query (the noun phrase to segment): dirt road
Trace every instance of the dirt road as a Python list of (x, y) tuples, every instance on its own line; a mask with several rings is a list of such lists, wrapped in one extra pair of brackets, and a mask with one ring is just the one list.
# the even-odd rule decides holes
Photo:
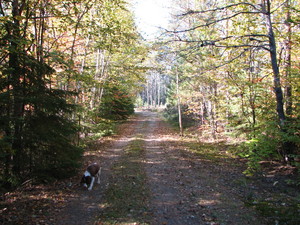
[(140, 136), (143, 140), (145, 153), (142, 159), (146, 173), (147, 181), (149, 192), (147, 210), (147, 218), (145, 223), (156, 224), (168, 224), (172, 225), (179, 224), (264, 224), (264, 222), (253, 210), (245, 207), (243, 202), (239, 198), (238, 192), (227, 185), (228, 175), (236, 176), (233, 168), (230, 172), (223, 170), (220, 165), (194, 156), (183, 149), (184, 145), (180, 139), (158, 115), (157, 113), (151, 112), (137, 112), (136, 116), (134, 117), (120, 128), (120, 135), (113, 143), (110, 147), (101, 151), (96, 150), (89, 152), (86, 158), (89, 162), (94, 161), (100, 161), (103, 168), (100, 185), (96, 185), (93, 191), (80, 190), (77, 197), (71, 200), (66, 208), (61, 214), (58, 224), (85, 224), (102, 223), (98, 215), (99, 210), (103, 210), (103, 201), (106, 191), (110, 184), (110, 178), (113, 164), (117, 162), (124, 154), (124, 150), (136, 136)]
[[(227, 154), (225, 145), (216, 143), (200, 143), (193, 139), (187, 137), (181, 138), (156, 112), (144, 112), (140, 111), (119, 126), (117, 135), (99, 140), (85, 153), (84, 162), (81, 173), (69, 180), (48, 185), (26, 186), (2, 196), (0, 211), (0, 223), (7, 224), (53, 224), (57, 225), (110, 224), (195, 225), (202, 225), (289, 224), (299, 224), (299, 191), (286, 183), (287, 176), (278, 176), (272, 171), (264, 176), (249, 178), (242, 174), (245, 168), (242, 160), (236, 159)], [(102, 167), (101, 184), (95, 184), (93, 190), (89, 191), (78, 185), (82, 174), (86, 166), (93, 162), (100, 162)], [(260, 210), (260, 216), (257, 212), (255, 208)]]

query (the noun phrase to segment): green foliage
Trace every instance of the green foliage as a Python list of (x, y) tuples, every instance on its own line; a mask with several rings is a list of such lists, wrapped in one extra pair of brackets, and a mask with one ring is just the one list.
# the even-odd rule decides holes
[[(177, 105), (168, 104), (165, 109), (164, 112), (164, 117), (172, 124), (177, 127), (179, 126), (178, 117), (178, 109)], [(188, 111), (189, 110), (187, 105), (181, 105), (182, 117), (182, 124), (184, 128), (191, 127), (189, 126), (195, 125), (196, 121), (192, 114), (189, 114)]]
[(105, 92), (99, 109), (99, 116), (105, 119), (116, 120), (122, 120), (126, 119), (130, 115), (134, 113), (134, 101), (132, 96), (130, 96), (126, 90), (120, 86), (108, 86), (105, 88)]
[(0, 144), (1, 150), (0, 158), (2, 163), (1, 166), (3, 172), (1, 175), (2, 179), (6, 179), (6, 184), (14, 186), (28, 178), (33, 178), (44, 181), (59, 178), (64, 178), (73, 174), (78, 165), (79, 160), (82, 154), (82, 150), (73, 143), (74, 137), (78, 129), (69, 116), (75, 109), (74, 105), (68, 104), (66, 99), (71, 93), (51, 88), (50, 82), (44, 77), (53, 73), (53, 69), (46, 64), (38, 61), (32, 57), (21, 53), (18, 57), (18, 63), (14, 69), (20, 71), (20, 79), (8, 79), (12, 70), (8, 68), (3, 72), (3, 77), (12, 88), (8, 89), (4, 86), (1, 87), (0, 94), (1, 101), (0, 106), (3, 110), (0, 114), (0, 130), (2, 133)]
[(269, 200), (263, 200), (249, 199), (246, 203), (245, 201), (246, 206), (250, 206), (255, 208), (260, 214), (266, 218), (267, 218), (275, 224), (295, 224), (295, 225), (300, 223), (299, 213), (300, 207), (299, 202), (295, 200), (293, 202), (285, 200), (280, 202)]
[(24, 141), (28, 156), (33, 163), (32, 168), (32, 173), (39, 178), (39, 176), (43, 176), (53, 178), (65, 178), (75, 173), (77, 168), (79, 167), (79, 160), (81, 159), (82, 149), (74, 145), (71, 141), (78, 130), (75, 125), (74, 122), (64, 117), (56, 115), (50, 115), (43, 112), (40, 112), (33, 116), (32, 116), (26, 125), (24, 131), (27, 135), (24, 135)]
[(115, 132), (115, 128), (118, 121), (127, 119), (130, 115), (134, 113), (134, 98), (128, 94), (128, 91), (123, 86), (112, 83), (104, 86), (104, 93), (101, 99), (101, 102), (97, 109), (92, 110), (85, 114), (84, 122), (83, 120), (82, 125), (82, 131), (85, 135), (85, 140), (89, 142), (97, 140), (102, 137), (106, 136), (111, 135)]
[(116, 126), (116, 122), (108, 119), (104, 119), (99, 117), (97, 118), (97, 122), (92, 124), (88, 124), (89, 130), (88, 128), (88, 133), (90, 133), (90, 136), (87, 137), (87, 140), (90, 141), (95, 141), (102, 137), (108, 136), (114, 134), (115, 132)]
[[(183, 16), (174, 21), (174, 28), (177, 32), (167, 38), (170, 44), (164, 50), (169, 53), (165, 58), (168, 67), (177, 69), (170, 72), (170, 76), (180, 75), (179, 94), (182, 102), (188, 106), (189, 110), (197, 116), (198, 124), (210, 128), (214, 138), (229, 136), (228, 141), (244, 141), (236, 154), (249, 160), (246, 173), (250, 175), (259, 170), (259, 160), (281, 160), (299, 167), (299, 123), (299, 68), (294, 67), (298, 62), (299, 46), (294, 41), (299, 41), (298, 35), (294, 32), (293, 21), (298, 12), (293, 9), (298, 5), (295, 1), (289, 1), (282, 5), (281, 10), (273, 11), (281, 1), (269, 1), (273, 22), (266, 27), (266, 17), (257, 17), (252, 14), (253, 10), (249, 4), (232, 4), (222, 1), (216, 1), (214, 5), (206, 1), (201, 1), (191, 6), (190, 12), (183, 8)], [(170, 120), (177, 122), (176, 108), (167, 107), (166, 111)], [(169, 102), (176, 101), (175, 95), (176, 89), (174, 85), (169, 87)], [(270, 57), (269, 46), (283, 46), (283, 47)], [(271, 31), (270, 27), (274, 29), (276, 40), (269, 39)], [(222, 14), (225, 7), (228, 11), (226, 15)], [(252, 1), (254, 7), (258, 6), (257, 2)], [(280, 23), (283, 17), (286, 22), (284, 24)], [(281, 89), (286, 93), (281, 96)], [(276, 71), (277, 63), (280, 68)], [(200, 130), (199, 134), (204, 135)], [(184, 23), (185, 27), (180, 26)]]
[[(72, 111), (72, 106), (67, 104), (64, 99), (65, 93), (55, 90), (41, 91), (35, 93), (35, 97), (30, 96), (30, 105), (32, 109), (28, 109), (22, 118), (22, 130), (20, 134), (22, 146), (21, 150), (12, 148), (13, 140), (14, 136), (7, 136), (0, 143), (2, 149), (7, 148), (3, 151), (4, 155), (0, 158), (5, 162), (6, 157), (13, 157), (14, 160), (10, 162), (15, 167), (20, 168), (20, 173), (15, 173), (11, 171), (11, 177), (18, 177), (19, 181), (31, 176), (44, 181), (53, 179), (64, 178), (74, 174), (79, 165), (78, 163), (81, 158), (82, 153), (82, 149), (76, 146), (71, 142), (78, 130), (74, 122), (69, 119), (67, 113)], [(3, 120), (8, 117), (2, 114), (1, 119)], [(11, 182), (8, 180), (13, 186), (19, 182)]]
[[(300, 175), (297, 175), (299, 176), (295, 179), (288, 179), (285, 181), (288, 185), (297, 186), (295, 187), (300, 187)], [(299, 164), (298, 167), (300, 167)]]
[[(62, 178), (75, 171), (83, 150), (76, 145), (80, 136), (87, 136), (95, 139), (113, 133), (116, 120), (126, 119), (133, 111), (133, 97), (136, 93), (136, 89), (142, 78), (141, 73), (146, 70), (137, 66), (148, 52), (143, 44), (139, 41), (140, 37), (137, 33), (132, 14), (126, 9), (127, 3), (123, 1), (115, 1), (79, 0), (81, 1), (48, 2), (42, 5), (27, 0), (23, 5), (14, 4), (15, 0), (1, 3), (2, 15), (0, 29), (1, 60), (0, 67), (0, 179), (15, 185), (25, 179), (36, 178), (43, 181), (50, 177), (57, 178)], [(76, 108), (71, 103), (75, 103), (81, 106)], [(78, 124), (83, 125), (81, 130)], [(53, 18), (48, 21), (46, 17)]]
[(138, 95), (135, 102), (135, 106), (138, 107), (136, 108), (143, 107), (144, 102), (143, 101), (142, 97), (139, 95)]
[[(251, 134), (252, 138), (246, 141), (240, 146), (239, 150), (236, 154), (244, 158), (248, 158), (248, 168), (245, 172), (245, 174), (250, 175), (260, 170), (259, 162), (263, 160), (271, 160), (269, 159), (281, 160), (285, 155), (283, 153), (284, 145), (288, 144), (291, 149), (289, 150), (294, 153), (290, 155), (287, 151), (288, 156), (292, 159), (298, 158), (300, 154), (299, 150), (300, 142), (300, 138), (297, 134), (295, 123), (291, 123), (292, 126), (287, 125), (285, 131), (280, 130), (275, 122), (267, 122), (256, 128)], [(292, 161), (291, 163), (297, 166), (297, 162)]]

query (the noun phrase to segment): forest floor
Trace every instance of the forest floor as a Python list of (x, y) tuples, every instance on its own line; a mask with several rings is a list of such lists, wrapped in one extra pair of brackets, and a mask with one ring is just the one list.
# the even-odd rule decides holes
[[(288, 185), (286, 181), (293, 178), (292, 169), (275, 163), (270, 163), (259, 176), (247, 177), (243, 174), (245, 167), (245, 160), (234, 157), (227, 151), (228, 147), (225, 143), (199, 142), (194, 139), (186, 137), (181, 137), (155, 112), (139, 111), (126, 122), (119, 126), (117, 135), (101, 139), (85, 153), (82, 171), (76, 176), (63, 182), (58, 182), (51, 185), (25, 185), (12, 192), (1, 195), (0, 210), (0, 224), (103, 224), (163, 224), (168, 225), (185, 224), (238, 224), (300, 224), (300, 191), (291, 185)], [(101, 184), (95, 184), (93, 190), (89, 191), (78, 184), (86, 166), (93, 162), (98, 162), (102, 165)]]

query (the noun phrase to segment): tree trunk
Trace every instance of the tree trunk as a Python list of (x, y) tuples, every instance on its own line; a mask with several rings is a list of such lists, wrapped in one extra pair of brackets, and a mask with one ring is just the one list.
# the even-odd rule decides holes
[(14, 173), (19, 176), (21, 171), (22, 151), (22, 135), (23, 101), (22, 84), (21, 80), (22, 76), (22, 70), (20, 65), (19, 56), (22, 52), (22, 48), (20, 45), (22, 37), (20, 31), (20, 22), (17, 18), (21, 15), (22, 11), (22, 4), (20, 4), (18, 0), (13, 0), (12, 5), (12, 12), (13, 22), (10, 29), (9, 33), (11, 34), (11, 40), (9, 52), (9, 67), (11, 70), (11, 76), (12, 84), (11, 82), (13, 99), (12, 104), (12, 111), (13, 109), (12, 118), (13, 129), (12, 136), (12, 148), (14, 151), (14, 156), (13, 160), (14, 166)]
[(292, 31), (291, 24), (290, 19), (291, 21), (290, 10), (290, 0), (287, 0), (286, 2), (287, 14), (286, 20), (287, 34), (287, 39), (285, 43), (286, 54), (285, 61), (285, 77), (286, 81), (285, 90), (286, 110), (286, 114), (290, 116), (291, 114), (292, 116), (292, 94), (291, 75), (291, 37)]
[[(276, 49), (276, 45), (275, 38), (271, 21), (270, 4), (270, 0), (264, 0), (263, 3), (263, 9), (265, 13), (266, 17), (266, 24), (268, 29), (269, 43), (271, 59), (272, 67), (273, 71), (274, 89), (276, 97), (276, 101), (277, 107), (276, 106), (277, 114), (279, 119), (279, 123), (281, 131), (285, 134), (287, 134), (286, 123), (286, 118), (284, 110), (283, 98), (283, 94), (280, 81), (280, 75), (278, 66), (277, 62)], [(282, 154), (283, 160), (287, 163), (291, 162), (293, 158), (289, 156), (293, 154), (293, 151), (295, 144), (289, 141), (283, 140), (282, 147), (280, 151), (281, 156)]]
[(277, 58), (276, 46), (275, 37), (271, 20), (270, 4), (270, 0), (263, 0), (262, 3), (263, 11), (266, 17), (266, 24), (268, 32), (269, 42), (270, 54), (271, 58), (271, 62), (273, 73), (274, 90), (276, 98), (276, 109), (280, 127), (283, 129), (285, 124), (286, 116), (285, 118), (283, 99), (283, 94), (281, 86), (280, 78), (280, 74), (278, 65)]
[(158, 79), (157, 86), (158, 84), (157, 89), (157, 97), (158, 101), (157, 102), (159, 108), (161, 105), (161, 79), (160, 81), (161, 77), (158, 77)]
[(181, 109), (181, 105), (179, 93), (179, 79), (178, 70), (176, 70), (176, 88), (177, 98), (178, 114), (178, 118), (180, 133), (181, 137), (183, 135), (182, 120)]

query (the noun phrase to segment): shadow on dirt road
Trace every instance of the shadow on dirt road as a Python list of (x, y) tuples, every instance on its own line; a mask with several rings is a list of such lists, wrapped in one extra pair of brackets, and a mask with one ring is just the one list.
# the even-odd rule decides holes
[(97, 150), (88, 153), (86, 157), (89, 161), (100, 161), (103, 167), (103, 171), (101, 177), (101, 184), (95, 186), (94, 190), (90, 192), (80, 189), (77, 196), (69, 202), (69, 204), (61, 214), (58, 224), (92, 224), (96, 222), (97, 224), (122, 223), (141, 223), (141, 218), (136, 222), (132, 216), (132, 210), (128, 207), (128, 222), (123, 216), (122, 221), (118, 221), (118, 218), (99, 218), (99, 211), (105, 210), (104, 202), (106, 191), (110, 185), (110, 177), (112, 173), (112, 166), (123, 157), (124, 151), (127, 147), (137, 136), (142, 137), (144, 145), (143, 147), (145, 152), (141, 160), (144, 164), (149, 192), (144, 212), (145, 216), (143, 223), (158, 224), (255, 224), (264, 224), (264, 222), (252, 209), (245, 207), (238, 194), (235, 189), (230, 188), (225, 181), (229, 173), (211, 162), (197, 158), (191, 155), (185, 151), (184, 146), (180, 139), (168, 125), (161, 119), (157, 113), (151, 112), (137, 112), (133, 118), (121, 126), (119, 135), (108, 148), (98, 151)]

